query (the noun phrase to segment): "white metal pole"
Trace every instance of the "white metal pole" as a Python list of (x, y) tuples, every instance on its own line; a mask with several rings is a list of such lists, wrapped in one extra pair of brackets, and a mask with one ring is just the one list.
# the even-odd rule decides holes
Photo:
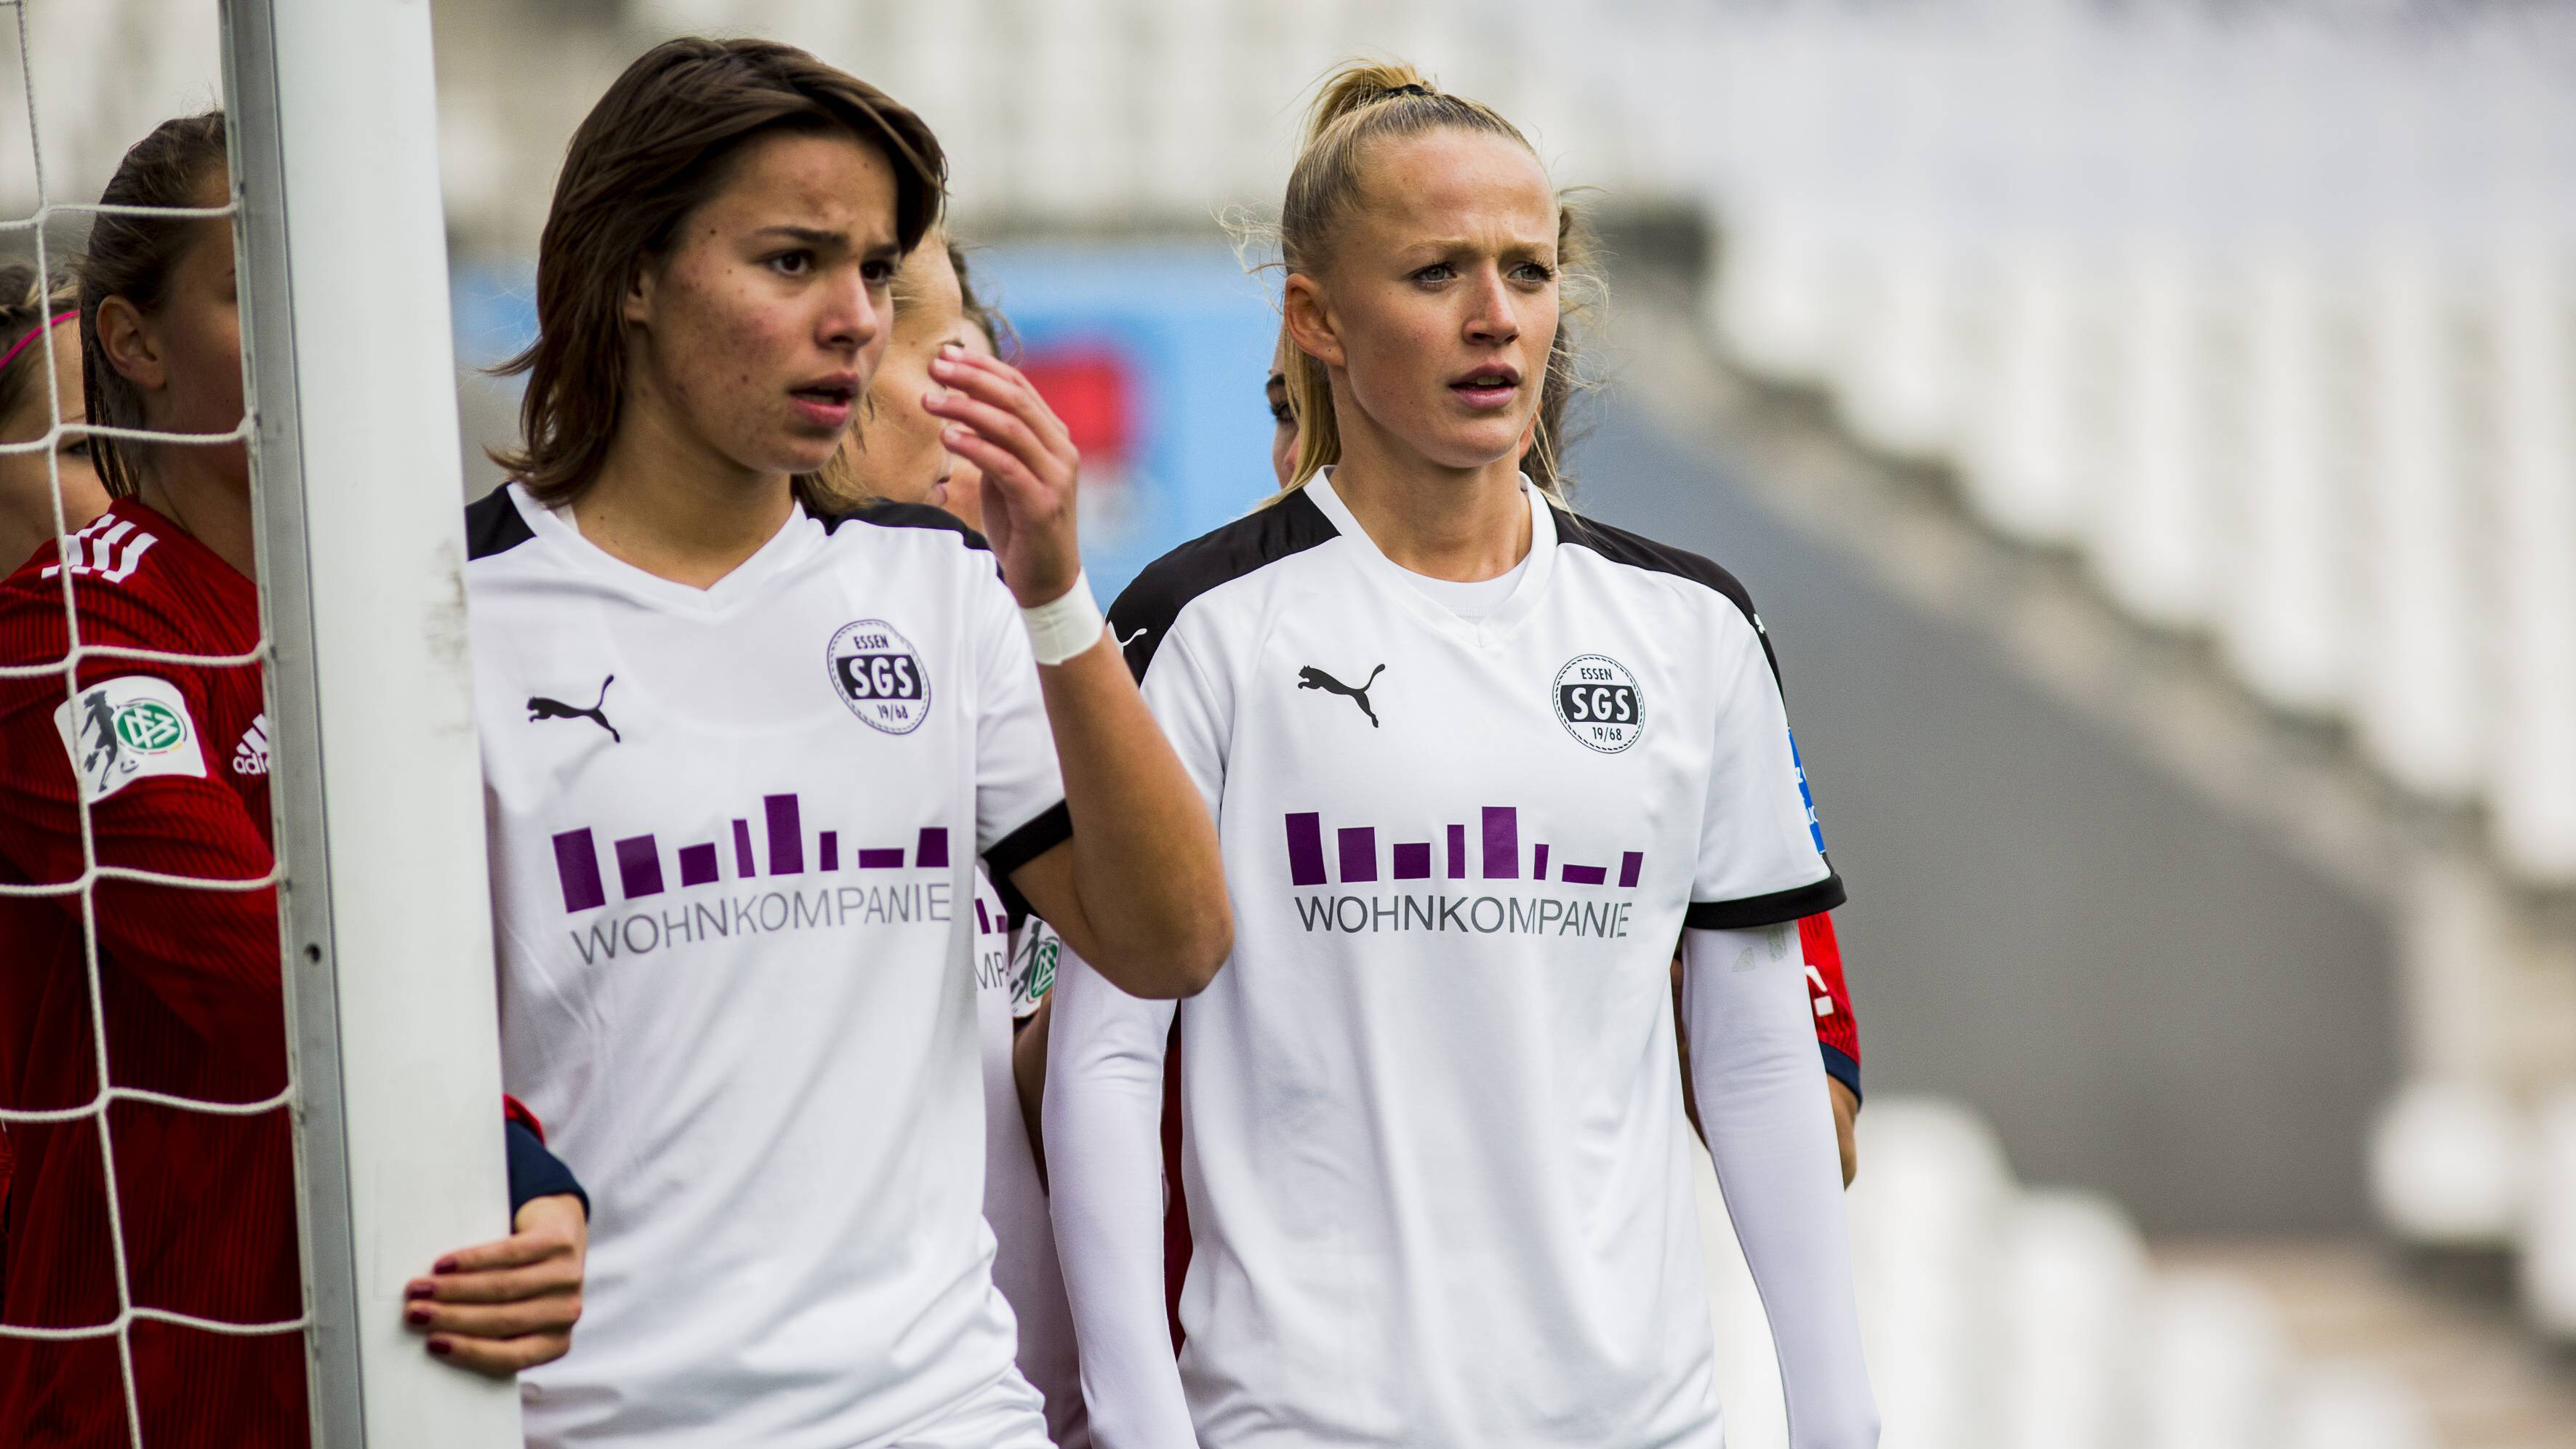
[(428, 6), (421, 0), (229, 0), (224, 23), (241, 298), (270, 666), (283, 936), (299, 1098), (298, 1140), (317, 1444), (332, 1449), (500, 1449), (521, 1443), (515, 1388), (437, 1363), (403, 1322), (403, 1287), (444, 1252), (507, 1232), (495, 996), (478, 757), (466, 649), (458, 443)]

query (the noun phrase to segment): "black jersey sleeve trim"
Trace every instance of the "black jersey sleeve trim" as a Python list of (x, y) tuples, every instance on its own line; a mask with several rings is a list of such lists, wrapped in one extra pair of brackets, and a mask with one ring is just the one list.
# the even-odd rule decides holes
[(1006, 835), (983, 853), (987, 872), (997, 888), (1005, 888), (1010, 874), (1053, 847), (1072, 837), (1073, 829), (1068, 806), (1061, 800)]
[(880, 501), (859, 506), (847, 512), (818, 518), (827, 533), (835, 532), (843, 525), (854, 522), (882, 527), (927, 529), (955, 533), (966, 547), (990, 553), (991, 549), (987, 539), (954, 515), (926, 504)]
[(1778, 662), (1769, 637), (1746, 587), (1732, 573), (1705, 557), (1597, 521), (1562, 508), (1554, 508), (1559, 546), (1584, 547), (1614, 563), (1691, 580), (1729, 599), (1755, 631), (1777, 684), (1779, 680)]
[(465, 508), (465, 527), (469, 561), (496, 555), (533, 539), (533, 532), (513, 500), (506, 482)]
[(1816, 882), (1765, 895), (1720, 902), (1692, 902), (1687, 909), (1684, 923), (1687, 928), (1736, 930), (1788, 923), (1842, 906), (1847, 896), (1839, 875), (1830, 873)]
[(1851, 1090), (1856, 1101), (1863, 1099), (1859, 1064), (1851, 1056), (1830, 1044), (1819, 1041), (1819, 1046), (1824, 1068), (1829, 1076), (1841, 1082)]
[(1200, 595), (1275, 562), (1327, 542), (1339, 536), (1331, 522), (1301, 488), (1272, 504), (1178, 547), (1146, 567), (1109, 608), (1108, 618), (1134, 676), (1143, 681), (1155, 653), (1184, 608)]

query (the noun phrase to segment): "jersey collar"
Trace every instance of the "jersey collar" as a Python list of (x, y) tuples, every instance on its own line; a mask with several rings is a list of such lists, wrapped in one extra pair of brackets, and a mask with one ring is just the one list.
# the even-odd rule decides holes
[(652, 574), (606, 552), (581, 534), (568, 509), (551, 509), (533, 499), (517, 481), (508, 484), (510, 498), (537, 537), (593, 580), (649, 606), (679, 612), (717, 615), (759, 594), (769, 581), (804, 556), (822, 536), (799, 502), (792, 502), (789, 517), (770, 539), (716, 583), (703, 590)]
[(1520, 493), (1531, 514), (1530, 554), (1520, 580), (1510, 596), (1481, 622), (1469, 623), (1413, 585), (1405, 576), (1407, 571), (1386, 556), (1336, 493), (1328, 466), (1304, 488), (1309, 498), (1349, 545), (1362, 570), (1376, 574), (1398, 602), (1430, 627), (1472, 646), (1492, 645), (1508, 637), (1533, 611), (1549, 583), (1556, 554), (1557, 534), (1553, 513), (1524, 474)]

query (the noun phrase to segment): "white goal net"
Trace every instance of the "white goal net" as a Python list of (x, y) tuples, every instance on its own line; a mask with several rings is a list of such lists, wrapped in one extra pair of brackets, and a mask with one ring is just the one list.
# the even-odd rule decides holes
[[(438, 1365), (403, 1325), (404, 1286), (446, 1251), (507, 1233), (481, 810), (464, 643), (457, 444), (427, 7), (386, 0), (0, 0), (19, 95), (0, 102), (0, 268), (21, 264), (42, 303), (24, 339), (31, 371), (0, 364), (0, 506), (44, 523), (60, 614), (29, 623), (28, 593), (0, 627), (0, 715), (53, 718), (75, 774), (63, 799), (40, 799), (24, 728), (11, 731), (0, 768), (0, 995), (0, 1439), (15, 1445), (267, 1445), (301, 1421), (316, 1445), (482, 1449), (519, 1443), (514, 1388)], [(80, 335), (47, 282), (72, 275), (117, 160), (161, 121), (221, 106), (227, 118), (229, 204), (121, 211), (230, 220), (245, 411), (232, 429), (156, 434), (88, 421), (78, 388)], [(143, 647), (92, 593), (199, 544), (93, 515), (94, 494), (63, 486), (78, 444), (104, 435), (136, 448), (248, 448), (258, 608), (230, 649)], [(110, 807), (126, 776), (165, 770), (263, 781), (274, 853), (242, 872), (171, 870), (133, 840)], [(192, 738), (174, 679), (228, 680), (258, 712), (246, 728)], [(245, 974), (189, 930), (217, 894), (275, 938)], [(297, 1291), (262, 1295), (238, 1282), (291, 1259)], [(276, 1381), (264, 1405), (236, 1371), (254, 1358)], [(267, 1003), (264, 1021), (225, 1014), (241, 999)]]

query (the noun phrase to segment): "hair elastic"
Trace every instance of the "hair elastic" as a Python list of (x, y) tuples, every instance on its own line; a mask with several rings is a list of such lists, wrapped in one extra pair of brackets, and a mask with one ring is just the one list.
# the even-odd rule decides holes
[(1408, 83), (1390, 89), (1383, 94), (1389, 97), (1412, 95), (1432, 97), (1437, 93), (1422, 85), (1413, 83)]
[(30, 330), (9, 347), (5, 353), (0, 353), (0, 372), (4, 372), (17, 355), (41, 335), (49, 332), (66, 321), (75, 319), (80, 315), (77, 309), (70, 309), (54, 315)]

